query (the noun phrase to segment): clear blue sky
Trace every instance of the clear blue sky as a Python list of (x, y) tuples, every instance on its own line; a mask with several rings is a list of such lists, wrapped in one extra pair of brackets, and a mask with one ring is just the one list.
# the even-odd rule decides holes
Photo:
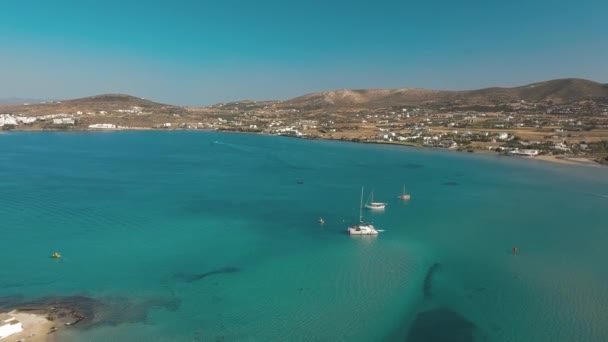
[(299, 1), (273, 0), (242, 1), (228, 0), (201, 1), (67, 0), (1, 0), (0, 5), (0, 97), (71, 98), (103, 93), (127, 93), (168, 103), (198, 105), (241, 99), (284, 99), (310, 92), (342, 88), (378, 88), (419, 87), (441, 89), (464, 89), (498, 85), (510, 86), (554, 78), (577, 77), (608, 83), (608, 0), (555, 1), (551, 0), (450, 0), (402, 1), (314, 0)]

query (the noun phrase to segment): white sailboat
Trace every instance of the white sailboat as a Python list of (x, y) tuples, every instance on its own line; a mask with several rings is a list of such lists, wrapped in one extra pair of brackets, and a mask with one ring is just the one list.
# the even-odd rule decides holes
[(365, 204), (365, 208), (369, 209), (370, 210), (384, 210), (387, 204), (388, 203), (382, 202), (374, 202), (374, 194), (373, 189), (370, 193), (370, 198), (368, 202), (368, 203)]
[(364, 223), (363, 220), (362, 210), (363, 206), (363, 196), (364, 190), (362, 186), (362, 189), (360, 203), (360, 207), (359, 224), (349, 227), (347, 231), (351, 235), (378, 235), (378, 230), (376, 230), (374, 226), (370, 223)]
[(411, 197), (411, 195), (406, 193), (405, 185), (403, 185), (403, 187), (402, 194), (398, 196), (399, 199), (404, 200), (409, 200)]

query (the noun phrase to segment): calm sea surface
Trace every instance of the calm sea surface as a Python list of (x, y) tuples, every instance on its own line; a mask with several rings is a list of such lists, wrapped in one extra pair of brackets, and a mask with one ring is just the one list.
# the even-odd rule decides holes
[[(114, 132), (106, 133), (0, 133), (0, 297), (19, 296), (25, 300), (49, 296), (88, 296), (107, 304), (115, 318), (84, 329), (65, 329), (61, 336), (68, 341), (440, 341), (448, 335), (463, 341), (608, 341), (608, 169), (566, 166), (518, 159), (389, 146), (299, 140), (278, 137), (202, 132)], [(384, 213), (365, 213), (365, 218), (384, 231), (377, 238), (351, 237), (344, 233), (347, 226), (357, 221), (361, 185), (375, 192), (375, 199), (390, 202)], [(396, 199), (404, 183), (413, 198), (408, 204)], [(56, 250), (64, 256), (60, 261), (48, 258)], [(513, 245), (519, 248), (519, 255), (511, 255)]]

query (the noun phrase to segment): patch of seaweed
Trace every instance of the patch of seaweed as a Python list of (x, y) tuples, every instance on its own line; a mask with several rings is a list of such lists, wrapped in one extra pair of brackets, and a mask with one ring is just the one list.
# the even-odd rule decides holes
[(174, 275), (174, 278), (184, 282), (190, 283), (202, 280), (208, 277), (221, 274), (231, 273), (235, 273), (240, 271), (240, 269), (236, 267), (225, 267), (198, 274), (191, 274), (179, 273)]
[(441, 268), (441, 264), (439, 263), (434, 263), (428, 270), (425, 277), (423, 285), (423, 293), (425, 298), (429, 298), (432, 297), (432, 293), (433, 277), (436, 272)]
[(23, 301), (23, 296), (19, 295), (12, 295), (10, 296), (0, 296), (0, 310), (5, 310), (5, 308), (9, 308), (15, 306), (15, 304), (19, 303), (19, 302)]
[(116, 325), (125, 323), (146, 322), (150, 309), (161, 308), (173, 311), (177, 310), (181, 304), (177, 298), (163, 299), (132, 299), (117, 297), (98, 299), (86, 296), (68, 296), (46, 297), (30, 300), (24, 300), (16, 295), (9, 297), (0, 297), (0, 311), (6, 311), (15, 310), (42, 313), (51, 319), (67, 326), (77, 325), (82, 328), (89, 328), (102, 325)]
[(401, 166), (408, 169), (417, 169), (422, 168), (425, 166), (421, 164), (411, 163), (406, 163), (401, 165), (399, 166)]
[(441, 185), (448, 186), (459, 186), (460, 184), (460, 183), (453, 181), (449, 181), (441, 183)]
[(476, 328), (475, 324), (465, 318), (459, 314), (447, 308), (439, 308), (419, 313), (408, 333), (406, 342), (474, 342), (474, 333)]

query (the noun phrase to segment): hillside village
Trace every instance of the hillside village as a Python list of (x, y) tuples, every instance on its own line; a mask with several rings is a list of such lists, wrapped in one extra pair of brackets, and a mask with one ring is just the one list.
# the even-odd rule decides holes
[[(125, 95), (102, 95), (83, 99), (27, 105), (0, 106), (0, 127), (4, 130), (116, 130), (120, 129), (211, 130), (258, 133), (312, 139), (331, 139), (358, 142), (398, 144), (444, 148), (466, 151), (530, 156), (545, 155), (587, 158), (608, 164), (608, 97), (583, 97), (568, 102), (556, 97), (534, 101), (513, 97), (500, 100), (490, 97), (480, 100), (477, 94), (471, 102), (465, 95), (433, 95), (439, 100), (429, 101), (427, 95), (420, 101), (374, 103), (363, 101), (357, 96), (357, 103), (337, 103), (334, 98), (326, 99), (336, 93), (326, 93), (325, 98), (313, 93), (307, 103), (305, 97), (287, 101), (242, 101), (199, 108), (164, 105)], [(342, 91), (338, 100), (348, 98)]]

